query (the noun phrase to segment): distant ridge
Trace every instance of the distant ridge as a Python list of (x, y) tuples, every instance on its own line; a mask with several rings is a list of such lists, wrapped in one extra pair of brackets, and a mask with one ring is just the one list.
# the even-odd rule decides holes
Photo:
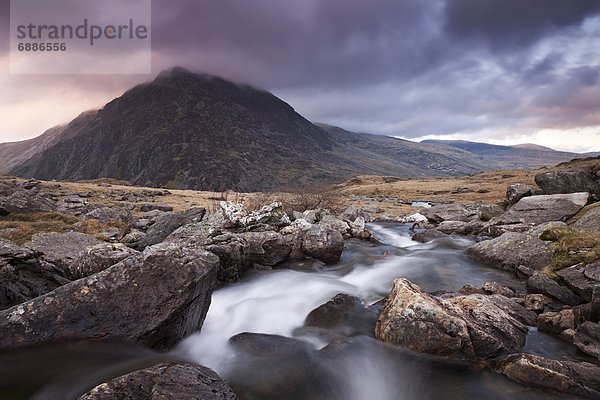
[(477, 156), (483, 157), (490, 162), (495, 164), (502, 168), (510, 169), (514, 168), (521, 169), (530, 169), (539, 168), (545, 166), (555, 165), (559, 163), (569, 161), (573, 159), (585, 157), (585, 155), (574, 153), (558, 151), (543, 146), (532, 144), (521, 144), (512, 146), (496, 145), (476, 142), (457, 140), (425, 140), (420, 143), (434, 144), (453, 147), (465, 150)]

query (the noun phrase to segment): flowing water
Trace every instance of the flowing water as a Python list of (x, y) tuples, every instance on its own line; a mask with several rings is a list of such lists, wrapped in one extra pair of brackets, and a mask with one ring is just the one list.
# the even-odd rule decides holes
[[(7, 351), (0, 353), (0, 399), (68, 400), (113, 377), (162, 362), (191, 359), (214, 369), (229, 382), (242, 400), (371, 400), (496, 399), (527, 400), (572, 398), (562, 395), (553, 395), (517, 385), (477, 363), (456, 362), (417, 353), (379, 342), (368, 336), (357, 336), (355, 328), (365, 321), (349, 319), (350, 327), (320, 329), (304, 326), (305, 317), (313, 310), (340, 292), (364, 298), (371, 305), (388, 295), (395, 277), (406, 277), (428, 291), (456, 291), (468, 283), (479, 286), (489, 279), (523, 292), (523, 283), (508, 273), (474, 264), (465, 256), (464, 250), (473, 243), (466, 238), (443, 238), (423, 245), (410, 240), (408, 226), (396, 224), (370, 224), (370, 228), (379, 242), (348, 241), (341, 260), (334, 265), (320, 268), (312, 264), (289, 264), (275, 270), (249, 273), (242, 282), (216, 291), (201, 333), (191, 336), (169, 354), (159, 354), (135, 344), (110, 341), (85, 341), (62, 344), (51, 344)], [(550, 358), (566, 359), (578, 356), (573, 346), (531, 328), (525, 350)], [(373, 320), (377, 309), (375, 305), (367, 314)]]
[[(321, 331), (303, 328), (304, 320), (310, 311), (325, 303), (339, 292), (361, 297), (371, 305), (389, 294), (394, 278), (405, 277), (428, 291), (456, 291), (469, 282), (478, 288), (486, 281), (494, 281), (523, 292), (524, 284), (510, 273), (481, 266), (469, 260), (463, 251), (474, 243), (466, 238), (443, 238), (422, 245), (410, 239), (408, 226), (396, 224), (369, 224), (370, 228), (379, 242), (348, 241), (340, 263), (321, 269), (305, 269), (300, 265), (289, 265), (277, 270), (251, 274), (242, 282), (214, 292), (211, 306), (201, 332), (187, 339), (180, 345), (180, 349), (192, 359), (215, 370), (230, 383), (243, 399), (329, 399), (333, 400), (446, 399), (565, 399), (564, 395), (556, 396), (517, 385), (484, 367), (473, 363), (454, 362), (420, 354), (382, 343), (366, 336), (340, 338), (339, 332), (333, 335), (323, 335)], [(574, 355), (571, 347), (532, 328), (527, 345), (527, 351), (558, 359)]]

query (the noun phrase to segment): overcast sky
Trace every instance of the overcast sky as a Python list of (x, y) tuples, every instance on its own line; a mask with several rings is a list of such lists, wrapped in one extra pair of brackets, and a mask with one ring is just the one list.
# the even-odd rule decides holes
[[(600, 0), (592, 0), (227, 0), (152, 0), (152, 75), (167, 67), (179, 65), (268, 89), (289, 103), (301, 114), (313, 121), (338, 125), (349, 130), (391, 135), (417, 140), (424, 138), (445, 138), (515, 144), (529, 142), (572, 151), (600, 151)], [(102, 76), (68, 75), (17, 76), (9, 74), (9, 0), (0, 1), (0, 142), (35, 137), (51, 126), (68, 121), (86, 109), (98, 108), (135, 84), (152, 79), (153, 75)]]

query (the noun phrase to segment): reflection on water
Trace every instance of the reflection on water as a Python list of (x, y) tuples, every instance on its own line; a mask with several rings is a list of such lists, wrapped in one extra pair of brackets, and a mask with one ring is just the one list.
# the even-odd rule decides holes
[(103, 382), (130, 372), (149, 367), (155, 364), (185, 359), (175, 353), (167, 354), (160, 354), (134, 343), (114, 340), (84, 340), (71, 342), (54, 343), (0, 351), (0, 399), (21, 400), (73, 400)]
[[(406, 277), (428, 291), (456, 291), (468, 283), (480, 286), (486, 281), (493, 280), (522, 292), (524, 284), (507, 272), (479, 266), (465, 256), (464, 251), (473, 242), (464, 238), (442, 238), (424, 245), (410, 240), (408, 226), (396, 224), (370, 224), (378, 242), (349, 241), (340, 262), (323, 270), (311, 271), (280, 269), (249, 277), (246, 281), (215, 292), (202, 332), (182, 342), (181, 350), (197, 361), (214, 369), (229, 381), (242, 399), (348, 399), (352, 400), (423, 399), (506, 399), (565, 399), (516, 385), (488, 369), (414, 353), (364, 337), (351, 338), (329, 344), (323, 341), (323, 335), (310, 337), (310, 330), (298, 330), (309, 312), (341, 292), (363, 298), (371, 304), (388, 295), (395, 277)], [(283, 336), (237, 335), (232, 346), (228, 339), (243, 332), (249, 332)], [(551, 357), (558, 349), (545, 348)], [(303, 336), (294, 337), (300, 331)]]

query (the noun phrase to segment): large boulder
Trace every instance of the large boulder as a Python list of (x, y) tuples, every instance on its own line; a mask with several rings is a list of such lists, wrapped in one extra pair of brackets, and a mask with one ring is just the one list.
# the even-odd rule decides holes
[(540, 224), (551, 221), (565, 221), (576, 214), (587, 204), (589, 197), (589, 193), (585, 192), (580, 193), (545, 195), (524, 197), (515, 204), (504, 214), (491, 220), (489, 225), (506, 225), (523, 223), (526, 224)]
[(600, 284), (600, 262), (590, 264), (586, 265), (582, 263), (574, 265), (574, 266), (557, 271), (557, 273), (562, 279), (565, 284), (577, 294), (588, 302), (592, 302), (592, 295), (594, 287)]
[(545, 194), (556, 194), (582, 192), (590, 192), (600, 197), (600, 178), (594, 174), (589, 170), (577, 170), (575, 171), (569, 171), (547, 172), (535, 175), (535, 183), (541, 188)]
[(476, 216), (477, 212), (459, 204), (444, 204), (440, 205), (437, 205), (427, 209), (422, 212), (431, 223), (438, 224), (444, 221), (459, 221), (468, 222)]
[(63, 270), (50, 263), (38, 259), (32, 250), (17, 245), (7, 240), (0, 238), (0, 310), (8, 308), (24, 302), (42, 295), (70, 282), (64, 275)]
[(513, 381), (529, 386), (596, 398), (600, 397), (600, 367), (591, 363), (583, 362), (550, 360), (537, 355), (521, 353), (508, 356), (497, 366), (497, 370)]
[(24, 245), (40, 254), (41, 258), (62, 268), (67, 271), (69, 266), (79, 257), (80, 253), (91, 247), (104, 243), (93, 236), (77, 232), (68, 232), (64, 233), (39, 233), (32, 236), (31, 241)]
[(543, 241), (536, 235), (531, 232), (523, 233), (511, 232), (507, 232), (496, 238), (480, 242), (467, 249), (467, 255), (476, 261), (496, 268), (514, 271), (521, 265), (536, 270), (540, 269), (552, 262), (553, 254), (553, 245), (551, 242)]
[(208, 368), (196, 365), (170, 363), (172, 364), (160, 364), (156, 366), (127, 374), (96, 387), (79, 398), (79, 400), (160, 400), (164, 399), (191, 400), (234, 400), (238, 398), (226, 382), (221, 379), (215, 372)]
[(131, 256), (138, 254), (139, 252), (120, 243), (102, 243), (88, 248), (79, 254), (78, 258), (73, 261), (68, 267), (65, 272), (69, 278), (74, 280), (84, 278), (104, 270)]
[(396, 279), (392, 290), (379, 316), (375, 332), (378, 339), (406, 347), (421, 352), (461, 359), (486, 359), (496, 357), (504, 353), (519, 351), (525, 343), (527, 332), (527, 324), (535, 315), (504, 296), (494, 295), (489, 296), (478, 294), (453, 297), (446, 300), (440, 299), (423, 292), (420, 288), (405, 279)]
[(344, 240), (342, 234), (338, 231), (331, 228), (320, 225), (315, 225), (306, 232), (302, 238), (302, 251), (309, 256), (327, 263), (334, 262), (339, 260), (343, 251), (344, 245)]
[(202, 221), (206, 213), (205, 208), (192, 208), (182, 212), (175, 212), (167, 213), (158, 217), (154, 223), (149, 227), (144, 238), (140, 242), (139, 247), (142, 248), (162, 242), (165, 239), (178, 228), (184, 225)]
[(531, 293), (537, 293), (545, 295), (555, 299), (564, 304), (574, 306), (582, 303), (582, 299), (578, 296), (570, 289), (557, 283), (542, 272), (535, 272), (526, 282), (527, 290)]
[(45, 295), (0, 312), (0, 348), (36, 344), (51, 340), (67, 340), (77, 338), (118, 338), (135, 341), (160, 349), (170, 348), (182, 339), (200, 328), (209, 306), (211, 294), (215, 286), (218, 262), (217, 257), (207, 251), (186, 249), (170, 244), (162, 244), (147, 248), (144, 253), (129, 258), (101, 272), (61, 287)]

